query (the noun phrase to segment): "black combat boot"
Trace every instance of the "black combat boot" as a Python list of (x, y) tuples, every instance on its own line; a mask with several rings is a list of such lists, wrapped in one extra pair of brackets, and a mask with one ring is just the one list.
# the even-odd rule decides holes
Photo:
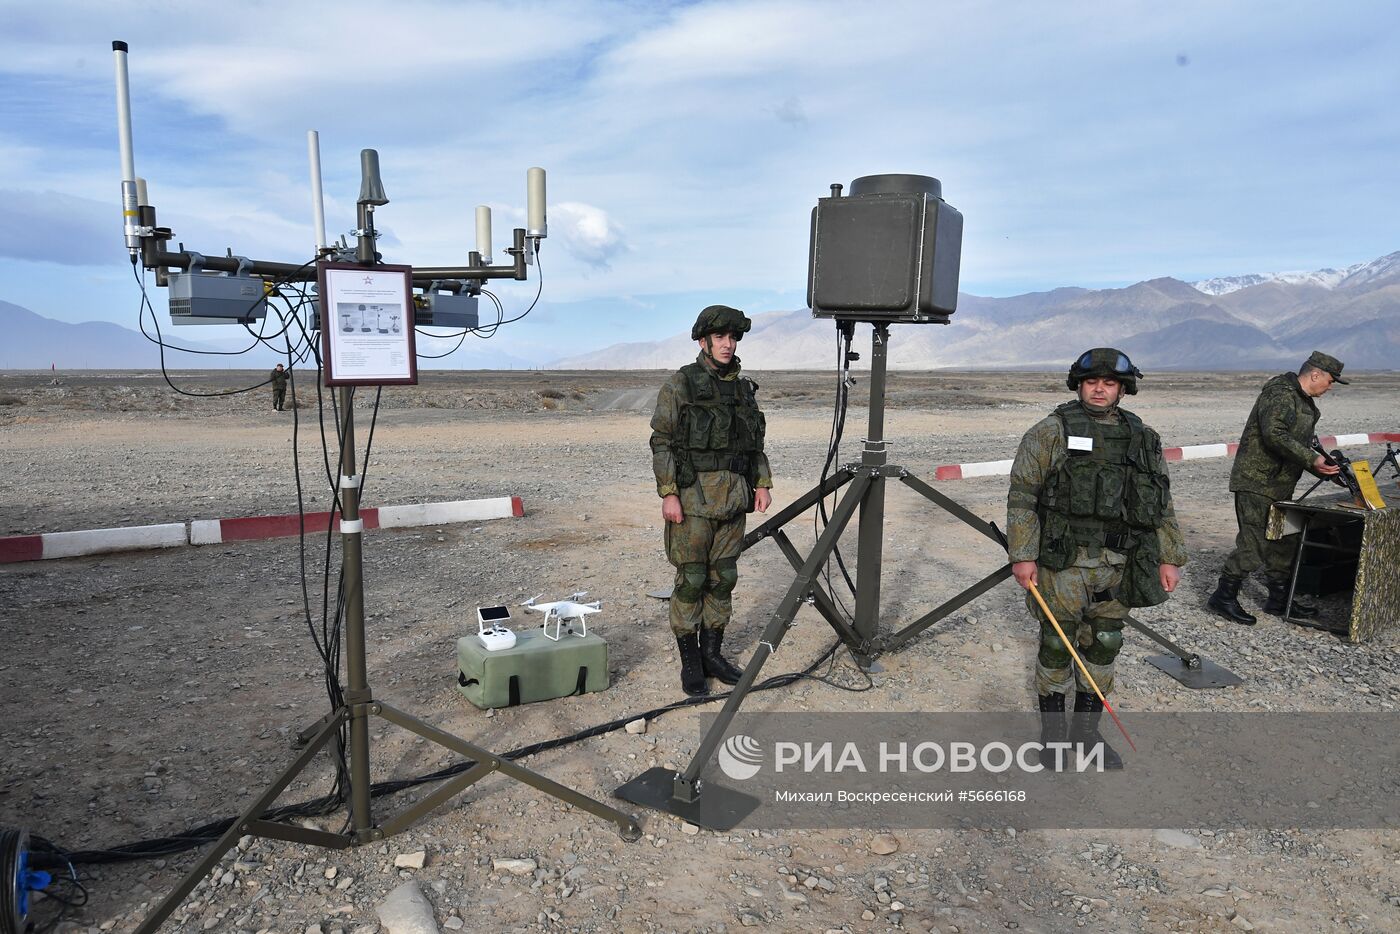
[(1088, 755), (1096, 744), (1101, 744), (1103, 751), (1103, 769), (1108, 770), (1122, 770), (1123, 764), (1120, 756), (1106, 741), (1097, 727), (1104, 708), (1104, 703), (1094, 694), (1077, 690), (1075, 697), (1073, 721), (1070, 730), (1069, 741), (1077, 747), (1077, 753)]
[(1065, 713), (1065, 695), (1057, 690), (1048, 694), (1040, 695), (1038, 700), (1041, 716), (1039, 761), (1046, 771), (1063, 771), (1067, 760), (1069, 749), (1063, 746), (1054, 748), (1051, 743), (1065, 743), (1067, 728)]
[[(1268, 597), (1263, 607), (1264, 612), (1283, 617), (1287, 604), (1289, 585), (1288, 579), (1271, 579), (1265, 580), (1268, 591)], [(1288, 615), (1294, 618), (1299, 619), (1308, 619), (1318, 616), (1317, 608), (1309, 604), (1299, 602), (1296, 595)]]
[(1215, 591), (1208, 600), (1208, 607), (1226, 618), (1243, 625), (1255, 625), (1256, 617), (1246, 612), (1237, 600), (1243, 580), (1222, 573)]
[(701, 629), (700, 636), (701, 656), (705, 675), (715, 678), (727, 685), (736, 685), (744, 672), (725, 659), (721, 652), (724, 629), (716, 629)]
[(691, 696), (703, 696), (709, 693), (698, 637), (693, 633), (676, 636), (681, 662), (681, 682), (684, 693)]

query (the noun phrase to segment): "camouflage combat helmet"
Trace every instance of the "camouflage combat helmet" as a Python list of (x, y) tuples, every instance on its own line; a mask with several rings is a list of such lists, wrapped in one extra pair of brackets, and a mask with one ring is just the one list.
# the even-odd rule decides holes
[(743, 334), (751, 329), (751, 322), (742, 311), (723, 305), (711, 305), (701, 311), (691, 331), (691, 340), (698, 340), (709, 334), (729, 332), (735, 336), (736, 341), (742, 339)]
[(1118, 380), (1124, 387), (1127, 395), (1137, 394), (1137, 380), (1142, 377), (1141, 371), (1134, 366), (1126, 354), (1114, 348), (1095, 348), (1085, 352), (1074, 361), (1069, 370), (1067, 385), (1069, 389), (1076, 391), (1083, 380), (1092, 377), (1111, 377)]

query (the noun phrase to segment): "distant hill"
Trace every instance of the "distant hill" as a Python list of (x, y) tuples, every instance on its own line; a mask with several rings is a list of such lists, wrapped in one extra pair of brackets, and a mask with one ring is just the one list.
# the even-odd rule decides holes
[[(16, 304), (0, 301), (0, 370), (21, 369), (153, 369), (160, 365), (159, 347), (137, 331), (109, 322), (66, 323), (45, 317)], [(268, 347), (258, 347), (243, 355), (203, 356), (166, 350), (166, 366), (171, 369), (252, 368), (269, 367), (285, 359)], [(420, 368), (483, 369), (532, 368), (530, 361), (467, 344), (442, 360), (419, 360)], [(239, 328), (228, 328), (230, 335), (236, 331), (239, 338), (196, 341), (183, 336), (184, 328), (169, 324), (167, 319), (160, 328), (164, 344), (202, 352), (240, 350), (252, 343)], [(456, 344), (456, 340), (433, 341), (418, 335), (419, 353), (443, 353)], [(154, 337), (154, 330), (148, 319), (147, 326)]]
[[(158, 365), (158, 347), (136, 331), (108, 322), (65, 323), (44, 317), (18, 305), (0, 300), (0, 332), (5, 335), (0, 344), (0, 369), (86, 369), (90, 368), (113, 369), (148, 368)], [(164, 328), (166, 342), (199, 350), (223, 349), (208, 344), (186, 340), (170, 335), (170, 328)], [(184, 354), (181, 362), (172, 366), (189, 367)]]
[[(1143, 369), (1260, 369), (1297, 366), (1315, 348), (1334, 354), (1352, 368), (1393, 369), (1400, 367), (1400, 255), (1399, 251), (1368, 263), (1315, 273), (1256, 274), (1191, 284), (1170, 278), (1158, 278), (1118, 289), (1063, 288), (1005, 298), (987, 298), (963, 293), (950, 325), (900, 325), (892, 331), (888, 365), (901, 369), (974, 368), (1062, 368), (1071, 357), (1089, 347), (1112, 345), (1127, 351)], [(807, 309), (757, 314), (739, 354), (759, 369), (823, 368), (835, 362), (835, 328), (829, 319), (813, 319)], [(684, 333), (658, 341), (621, 344), (553, 362), (560, 369), (671, 369), (695, 357), (695, 343)], [(868, 366), (869, 328), (863, 325), (856, 336), (862, 367)]]

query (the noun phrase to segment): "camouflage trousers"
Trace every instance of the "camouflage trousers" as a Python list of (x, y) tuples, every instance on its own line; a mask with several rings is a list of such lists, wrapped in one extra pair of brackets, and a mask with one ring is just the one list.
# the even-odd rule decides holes
[(722, 630), (730, 620), (732, 612), (732, 593), (738, 578), (737, 565), (745, 530), (746, 514), (742, 512), (730, 519), (716, 519), (687, 515), (680, 524), (666, 522), (664, 532), (667, 557), (677, 570), (670, 604), (670, 626), (675, 635), (687, 635), (701, 628)]
[(280, 410), (284, 407), (286, 395), (286, 387), (274, 387), (273, 392), (274, 397), (273, 401), (274, 405), (274, 409)]
[[(1073, 566), (1059, 571), (1038, 567), (1038, 590), (1067, 636), (1074, 640), (1077, 651), (1101, 691), (1107, 696), (1114, 685), (1114, 663), (1122, 644), (1122, 630), (1129, 609), (1106, 593), (1118, 586), (1123, 575), (1123, 564), (1105, 564), (1094, 567)], [(1040, 644), (1035, 675), (1037, 694), (1068, 693), (1072, 683), (1081, 691), (1092, 693), (1092, 687), (1084, 678), (1053, 626), (1042, 613), (1032, 594), (1027, 591), (1027, 606), (1040, 625)]]
[(1267, 577), (1277, 580), (1289, 578), (1297, 542), (1292, 536), (1273, 541), (1266, 538), (1266, 529), (1272, 498), (1263, 495), (1246, 492), (1235, 492), (1235, 502), (1238, 530), (1235, 547), (1226, 560), (1223, 569), (1224, 574), (1234, 578), (1243, 579), (1262, 566)]

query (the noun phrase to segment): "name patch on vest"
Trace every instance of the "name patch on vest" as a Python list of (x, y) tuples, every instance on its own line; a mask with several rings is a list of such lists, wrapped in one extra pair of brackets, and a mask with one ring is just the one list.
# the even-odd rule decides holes
[(1068, 450), (1075, 451), (1093, 451), (1093, 439), (1089, 437), (1075, 436), (1068, 436), (1066, 440)]

